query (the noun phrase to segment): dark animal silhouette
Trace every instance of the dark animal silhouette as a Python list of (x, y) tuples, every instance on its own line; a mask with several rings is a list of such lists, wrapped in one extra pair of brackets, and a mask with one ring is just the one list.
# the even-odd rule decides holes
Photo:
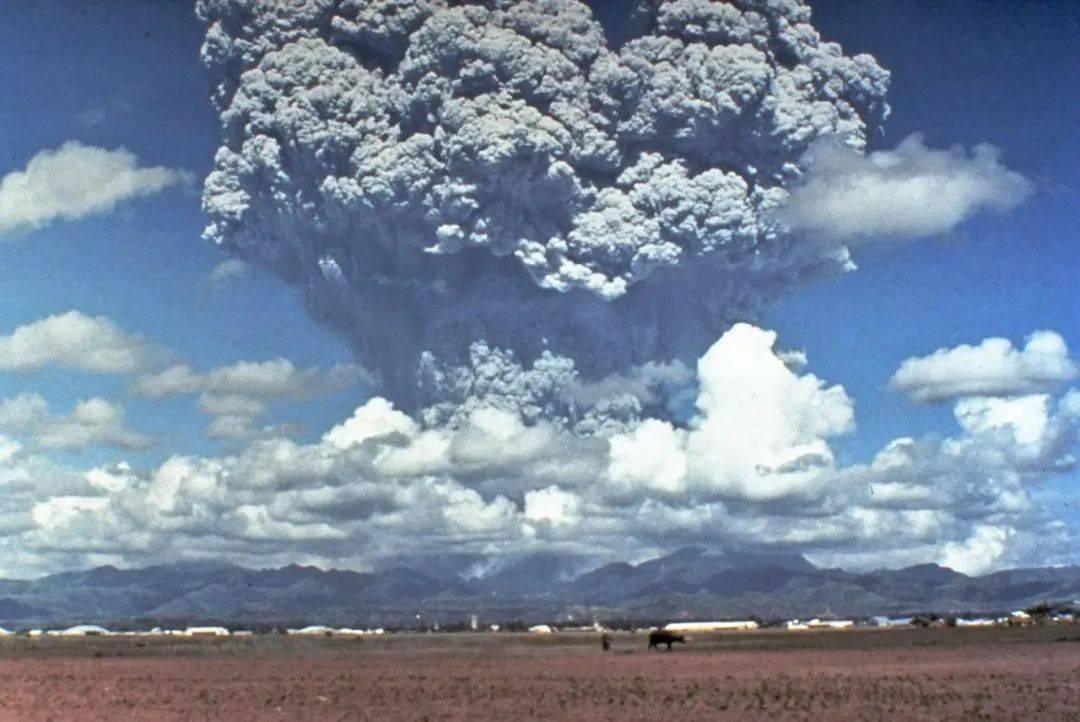
[(671, 651), (673, 643), (686, 643), (685, 636), (664, 630), (651, 631), (649, 637), (649, 650), (655, 649), (659, 650), (659, 645), (666, 644), (667, 651)]
[(601, 638), (602, 648), (605, 652), (610, 650), (611, 646), (611, 637), (606, 633), (602, 633)]

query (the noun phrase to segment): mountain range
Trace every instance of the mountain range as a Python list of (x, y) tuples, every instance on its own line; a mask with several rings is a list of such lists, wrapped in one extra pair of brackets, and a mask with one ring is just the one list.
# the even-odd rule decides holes
[(264, 627), (321, 623), (334, 625), (403, 627), (464, 625), (474, 614), (484, 623), (614, 620), (647, 622), (678, 619), (852, 617), (925, 613), (998, 613), (1045, 602), (1060, 603), (1080, 599), (1080, 566), (1018, 569), (971, 577), (938, 565), (924, 564), (901, 569), (858, 572), (818, 568), (796, 553), (714, 552), (690, 547), (640, 564), (612, 563), (583, 571), (583, 559), (555, 554), (532, 554), (495, 567), (478, 558), (462, 556), (413, 561), (374, 572), (355, 572), (296, 565), (254, 570), (222, 563), (189, 562), (132, 569), (105, 566), (83, 571), (59, 573), (33, 580), (0, 580), (0, 626), (15, 629), (33, 626), (96, 623), (121, 627), (209, 622)]

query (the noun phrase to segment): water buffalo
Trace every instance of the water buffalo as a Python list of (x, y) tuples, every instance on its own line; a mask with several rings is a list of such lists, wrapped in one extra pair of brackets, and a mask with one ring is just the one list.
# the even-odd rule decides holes
[(666, 644), (667, 651), (671, 651), (673, 643), (686, 643), (685, 636), (664, 630), (656, 630), (649, 633), (649, 644), (648, 649), (651, 650), (655, 649), (659, 650), (659, 645)]

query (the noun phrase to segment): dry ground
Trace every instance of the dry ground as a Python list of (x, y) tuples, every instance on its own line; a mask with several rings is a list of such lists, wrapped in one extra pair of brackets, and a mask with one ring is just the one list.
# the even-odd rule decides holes
[(138, 640), (127, 638), (72, 640), (0, 640), (0, 719), (5, 720), (261, 720), (599, 720), (1024, 720), (1080, 720), (1080, 627), (1022, 629), (845, 631), (801, 633), (765, 632), (696, 636), (689, 646), (670, 653), (647, 653), (644, 636), (616, 635), (613, 651), (604, 654), (592, 635), (397, 635), (359, 640), (265, 637), (243, 640)]

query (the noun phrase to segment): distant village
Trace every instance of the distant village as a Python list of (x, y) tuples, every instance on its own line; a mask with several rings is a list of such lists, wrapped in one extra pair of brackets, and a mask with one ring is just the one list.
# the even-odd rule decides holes
[(978, 627), (1006, 627), (1080, 623), (1080, 599), (1071, 603), (1054, 605), (1045, 604), (1004, 614), (987, 616), (964, 616), (929, 614), (897, 617), (879, 616), (856, 619), (795, 619), (767, 622), (754, 619), (706, 621), (680, 621), (648, 626), (625, 624), (538, 624), (526, 627), (513, 624), (481, 624), (477, 615), (473, 615), (466, 624), (441, 627), (438, 622), (402, 629), (335, 627), (315, 624), (297, 628), (248, 629), (223, 626), (190, 626), (166, 629), (159, 627), (143, 630), (112, 631), (100, 625), (80, 624), (62, 629), (29, 629), (14, 631), (0, 627), (0, 637), (24, 637), (28, 638), (57, 637), (71, 638), (115, 636), (178, 637), (249, 637), (259, 634), (273, 633), (301, 637), (366, 637), (398, 632), (426, 632), (430, 633), (467, 631), (492, 633), (525, 632), (535, 635), (551, 635), (561, 633), (609, 633), (619, 631), (635, 633), (650, 633), (660, 630), (676, 634), (699, 633), (746, 632), (760, 630), (800, 632), (881, 628)]

